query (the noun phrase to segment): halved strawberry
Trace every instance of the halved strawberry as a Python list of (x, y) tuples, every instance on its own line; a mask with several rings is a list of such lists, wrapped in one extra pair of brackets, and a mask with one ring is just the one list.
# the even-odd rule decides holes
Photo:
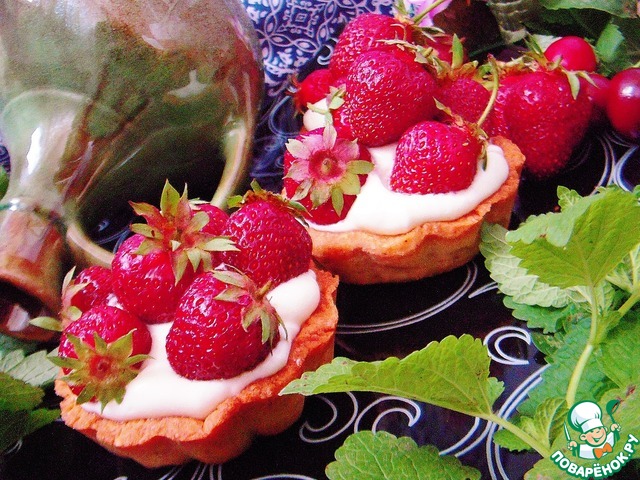
[(318, 129), (301, 134), (294, 139), (289, 140), (284, 156), (284, 186), (287, 197), (302, 204), (307, 210), (303, 216), (318, 224), (329, 224), (337, 222), (345, 217), (366, 179), (367, 175), (374, 167), (367, 149), (358, 145), (356, 141), (340, 137), (332, 126), (328, 126), (323, 129)]
[(175, 320), (167, 336), (166, 349), (169, 362), (176, 373), (184, 377), (195, 380), (207, 380), (231, 378), (251, 369), (265, 358), (280, 339), (278, 327), (280, 320), (274, 309), (265, 297), (267, 288), (258, 289), (253, 281), (239, 272), (228, 270), (216, 270), (199, 275), (184, 294), (176, 311)]
[(64, 379), (78, 397), (77, 402), (100, 401), (103, 407), (111, 400), (121, 403), (126, 385), (137, 375), (142, 363), (147, 357), (151, 347), (151, 336), (146, 325), (136, 317), (118, 308), (104, 305), (91, 308), (82, 314), (80, 318), (67, 326), (63, 331), (58, 351), (58, 357), (51, 360), (63, 369)]

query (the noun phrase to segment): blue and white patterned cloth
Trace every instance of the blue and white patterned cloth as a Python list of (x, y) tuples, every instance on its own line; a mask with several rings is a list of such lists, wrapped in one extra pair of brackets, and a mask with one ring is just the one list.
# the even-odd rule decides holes
[(265, 188), (278, 189), (282, 170), (282, 157), (287, 139), (297, 133), (299, 125), (292, 108), (292, 102), (287, 100), (286, 91), (290, 84), (290, 76), (295, 73), (303, 77), (305, 73), (318, 67), (327, 65), (337, 36), (347, 22), (363, 12), (391, 13), (394, 0), (242, 0), (256, 30), (263, 58), (265, 74), (265, 99), (256, 135), (252, 175)]

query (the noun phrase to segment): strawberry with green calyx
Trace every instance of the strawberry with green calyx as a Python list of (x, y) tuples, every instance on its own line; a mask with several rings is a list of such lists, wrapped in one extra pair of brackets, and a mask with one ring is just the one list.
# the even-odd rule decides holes
[(324, 116), (324, 124), (333, 126), (336, 130), (341, 138), (349, 139), (353, 140), (354, 138), (350, 125), (348, 111), (344, 100), (346, 88), (345, 89), (346, 79), (342, 79), (339, 87), (332, 86), (329, 90), (329, 94), (325, 96), (326, 103), (326, 107), (321, 107), (318, 105), (309, 105), (309, 110)]
[(353, 140), (341, 138), (332, 126), (328, 126), (323, 129), (318, 129), (301, 134), (296, 138), (288, 141), (284, 159), (284, 186), (287, 197), (302, 204), (307, 210), (305, 217), (317, 224), (328, 224), (335, 223), (345, 217), (366, 179), (367, 174), (374, 168), (368, 150), (360, 146)]
[(282, 321), (265, 296), (271, 285), (259, 288), (249, 277), (235, 270), (215, 270), (199, 275), (184, 294), (177, 308), (175, 319), (167, 336), (166, 346), (168, 361), (177, 374), (193, 380), (208, 380), (232, 378), (252, 368), (265, 359), (280, 339), (279, 325)]
[(230, 216), (224, 233), (235, 242), (238, 251), (227, 251), (222, 254), (225, 263), (234, 267), (249, 276), (256, 284), (261, 286), (270, 283), (275, 286), (300, 275), (308, 270), (310, 265), (312, 243), (308, 232), (300, 220), (305, 209), (299, 203), (290, 201), (279, 195), (262, 189), (257, 182), (253, 180), (251, 190), (241, 197), (232, 197), (229, 201), (230, 208), (238, 208)]
[(126, 385), (137, 376), (144, 360), (148, 358), (151, 347), (151, 336), (147, 326), (136, 317), (118, 308), (109, 306), (96, 306), (84, 312), (79, 319), (70, 324), (63, 330), (58, 351), (58, 357), (51, 357), (52, 362), (61, 367), (65, 376), (61, 378), (70, 385), (71, 389), (78, 397), (76, 401), (80, 404), (89, 401), (99, 401), (103, 407), (112, 400), (120, 403), (124, 396)]
[(383, 40), (403, 40), (411, 42), (413, 33), (410, 24), (405, 23), (401, 20), (390, 16), (376, 13), (363, 13), (349, 22), (339, 36), (330, 59), (329, 68), (335, 78), (345, 76), (349, 71), (354, 61), (363, 53), (374, 49), (386, 51), (394, 50), (395, 46), (386, 44)]
[[(453, 114), (449, 108), (436, 101), (437, 107), (451, 118), (446, 122), (432, 121), (421, 122), (408, 129), (401, 137), (396, 148), (396, 158), (390, 178), (390, 186), (393, 191), (411, 194), (431, 194), (455, 192), (468, 188), (474, 180), (480, 160), (486, 159), (486, 146), (488, 138), (480, 126), (486, 119), (496, 98), (498, 87), (497, 75), (495, 75), (492, 93), (488, 102), (477, 123), (468, 122), (458, 115)], [(489, 59), (493, 66), (494, 60)]]
[(113, 290), (112, 277), (110, 269), (102, 266), (94, 265), (84, 269), (74, 278), (75, 268), (71, 269), (64, 278), (62, 288), (60, 318), (65, 325), (78, 319), (82, 313), (95, 306), (111, 304), (117, 304), (117, 299)]
[(311, 72), (301, 81), (294, 75), (291, 80), (293, 91), (288, 93), (292, 98), (297, 112), (304, 112), (309, 106), (325, 98), (330, 91), (331, 88), (336, 86), (334, 75), (328, 68), (321, 68)]
[(397, 141), (406, 129), (420, 121), (435, 117), (436, 110), (433, 98), (436, 88), (436, 80), (423, 65), (417, 62), (414, 52), (404, 51), (397, 47), (390, 51), (372, 50), (361, 54), (353, 64), (347, 77), (345, 102), (352, 132), (359, 142), (368, 147), (385, 145)]
[(219, 261), (220, 252), (236, 248), (228, 238), (214, 236), (204, 230), (210, 219), (206, 211), (193, 211), (185, 190), (181, 196), (167, 181), (163, 190), (159, 209), (147, 203), (132, 203), (135, 212), (146, 220), (146, 224), (141, 223), (130, 226), (134, 235), (123, 242), (116, 252), (112, 261), (113, 287), (117, 297), (126, 309), (148, 323), (159, 323), (170, 321), (180, 296), (199, 271), (212, 269)]

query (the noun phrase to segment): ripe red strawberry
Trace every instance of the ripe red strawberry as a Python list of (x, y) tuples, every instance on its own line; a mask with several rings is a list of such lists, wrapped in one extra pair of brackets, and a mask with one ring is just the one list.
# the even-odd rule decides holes
[[(489, 102), (492, 93), (484, 87), (480, 82), (469, 76), (458, 76), (457, 78), (445, 80), (433, 97), (451, 110), (451, 112), (458, 115), (467, 121), (477, 123)], [(449, 115), (442, 112), (438, 112), (437, 118), (441, 120), (447, 119)]]
[(122, 401), (126, 385), (136, 376), (151, 347), (152, 340), (147, 326), (136, 317), (118, 308), (104, 305), (92, 308), (83, 313), (79, 319), (70, 324), (63, 330), (58, 351), (58, 358), (51, 360), (63, 369), (64, 379), (69, 383), (72, 390), (78, 396), (77, 403), (96, 400), (101, 402), (103, 406), (111, 400)]
[(240, 207), (231, 214), (224, 233), (234, 241), (238, 251), (223, 252), (224, 261), (246, 274), (258, 285), (262, 286), (269, 282), (274, 286), (300, 275), (309, 269), (311, 258), (311, 239), (306, 229), (298, 220), (289, 202), (277, 195), (263, 190), (253, 181), (254, 191), (250, 191), (241, 199), (233, 199), (231, 204)]
[(325, 98), (330, 93), (330, 87), (334, 85), (334, 77), (331, 71), (327, 68), (321, 68), (310, 72), (301, 82), (294, 78), (292, 82), (295, 89), (293, 96), (294, 103), (296, 110), (300, 112), (306, 110), (308, 104), (313, 104)]
[(380, 146), (396, 141), (407, 128), (423, 120), (433, 118), (436, 112), (433, 96), (436, 89), (436, 81), (421, 64), (416, 62), (414, 54), (397, 49), (390, 51), (372, 50), (361, 54), (353, 64), (347, 79), (345, 102), (348, 110), (351, 129), (355, 137), (365, 146)]
[(390, 179), (391, 189), (398, 192), (413, 194), (444, 193), (466, 189), (471, 183), (476, 173), (478, 161), (483, 151), (482, 143), (471, 131), (468, 126), (434, 121), (424, 121), (408, 129), (399, 141), (396, 150), (396, 158)]
[(141, 250), (142, 243), (147, 239), (141, 234), (135, 234), (123, 242), (115, 254), (112, 262), (113, 282), (116, 295), (126, 309), (148, 323), (160, 323), (171, 321), (177, 304), (183, 293), (195, 277), (195, 271), (190, 263), (187, 263), (178, 282), (174, 272), (172, 255), (171, 251), (157, 247), (150, 250)]
[(368, 150), (358, 145), (356, 141), (342, 138), (338, 135), (335, 128), (329, 126), (323, 129), (318, 129), (302, 134), (288, 142), (284, 157), (284, 186), (287, 197), (302, 204), (306, 208), (305, 217), (318, 224), (329, 224), (337, 222), (345, 217), (366, 179), (367, 174), (374, 168)]
[(504, 117), (509, 129), (510, 137), (518, 146), (526, 157), (524, 169), (537, 178), (546, 178), (556, 174), (565, 167), (574, 149), (584, 137), (590, 121), (592, 105), (585, 91), (581, 89), (574, 99), (568, 78), (561, 72), (556, 70), (550, 71), (542, 70), (525, 74), (509, 89), (509, 93), (505, 101)]
[(483, 128), (489, 137), (502, 136), (510, 139), (509, 127), (504, 116), (506, 100), (510, 91), (511, 87), (517, 83), (524, 72), (518, 72), (504, 75), (500, 78), (500, 82), (496, 98), (492, 109), (483, 125)]
[(115, 302), (116, 298), (113, 290), (111, 270), (105, 267), (95, 265), (84, 269), (73, 279), (71, 277), (73, 270), (65, 280), (63, 286), (61, 300), (62, 307), (60, 314), (64, 322), (69, 322), (75, 320), (84, 312), (95, 306), (106, 305), (110, 302)]
[(202, 228), (202, 232), (210, 234), (214, 236), (220, 236), (228, 219), (228, 215), (225, 211), (218, 207), (209, 203), (195, 202), (191, 201), (193, 215), (199, 211), (203, 211), (207, 213), (209, 219), (207, 224)]
[(161, 323), (171, 320), (179, 298), (198, 272), (213, 268), (214, 262), (219, 264), (219, 258), (214, 258), (212, 253), (234, 248), (229, 240), (206, 232), (205, 228), (210, 222), (210, 215), (204, 211), (193, 211), (185, 190), (181, 195), (167, 183), (161, 196), (160, 209), (148, 204), (132, 203), (135, 212), (146, 220), (147, 224), (135, 224), (130, 227), (136, 234), (125, 241), (117, 250), (112, 261), (112, 274), (114, 291), (122, 304), (126, 309), (148, 323)]
[(339, 36), (333, 52), (330, 59), (329, 68), (335, 78), (346, 75), (355, 59), (362, 53), (373, 49), (386, 50), (392, 50), (397, 47), (387, 44), (383, 40), (401, 40), (412, 41), (413, 35), (411, 26), (390, 16), (376, 13), (363, 13), (349, 22)]
[(280, 339), (278, 327), (279, 317), (264, 295), (249, 278), (239, 272), (217, 270), (199, 275), (185, 293), (176, 311), (176, 317), (167, 336), (166, 347), (169, 362), (176, 373), (189, 379), (202, 380), (222, 379), (234, 377), (252, 368), (264, 359)]

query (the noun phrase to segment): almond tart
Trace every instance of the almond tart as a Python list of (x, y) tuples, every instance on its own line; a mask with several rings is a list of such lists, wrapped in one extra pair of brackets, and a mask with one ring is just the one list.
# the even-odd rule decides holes
[(62, 397), (61, 407), (62, 417), (67, 425), (89, 437), (114, 454), (133, 459), (147, 468), (181, 464), (194, 459), (207, 463), (222, 463), (240, 455), (251, 443), (256, 436), (279, 434), (298, 420), (303, 410), (303, 396), (278, 394), (291, 381), (301, 376), (305, 371), (314, 370), (333, 359), (335, 331), (338, 317), (335, 301), (338, 279), (329, 273), (315, 270), (320, 290), (320, 301), (314, 313), (307, 319), (293, 342), (286, 365), (272, 376), (260, 379), (246, 386), (239, 394), (220, 403), (203, 419), (180, 417), (147, 418), (123, 421), (112, 420), (86, 410), (76, 403), (76, 397), (67, 383), (59, 379), (55, 383), (56, 393)]
[(422, 224), (403, 234), (393, 235), (382, 235), (363, 231), (331, 232), (308, 228), (313, 242), (313, 256), (323, 267), (339, 276), (341, 282), (356, 284), (367, 284), (410, 281), (445, 273), (465, 264), (474, 258), (479, 252), (480, 235), (482, 223), (496, 223), (508, 227), (515, 201), (525, 157), (513, 142), (501, 137), (496, 137), (490, 142), (502, 148), (509, 167), (508, 177), (498, 190), (465, 215), (453, 221), (435, 221)]

